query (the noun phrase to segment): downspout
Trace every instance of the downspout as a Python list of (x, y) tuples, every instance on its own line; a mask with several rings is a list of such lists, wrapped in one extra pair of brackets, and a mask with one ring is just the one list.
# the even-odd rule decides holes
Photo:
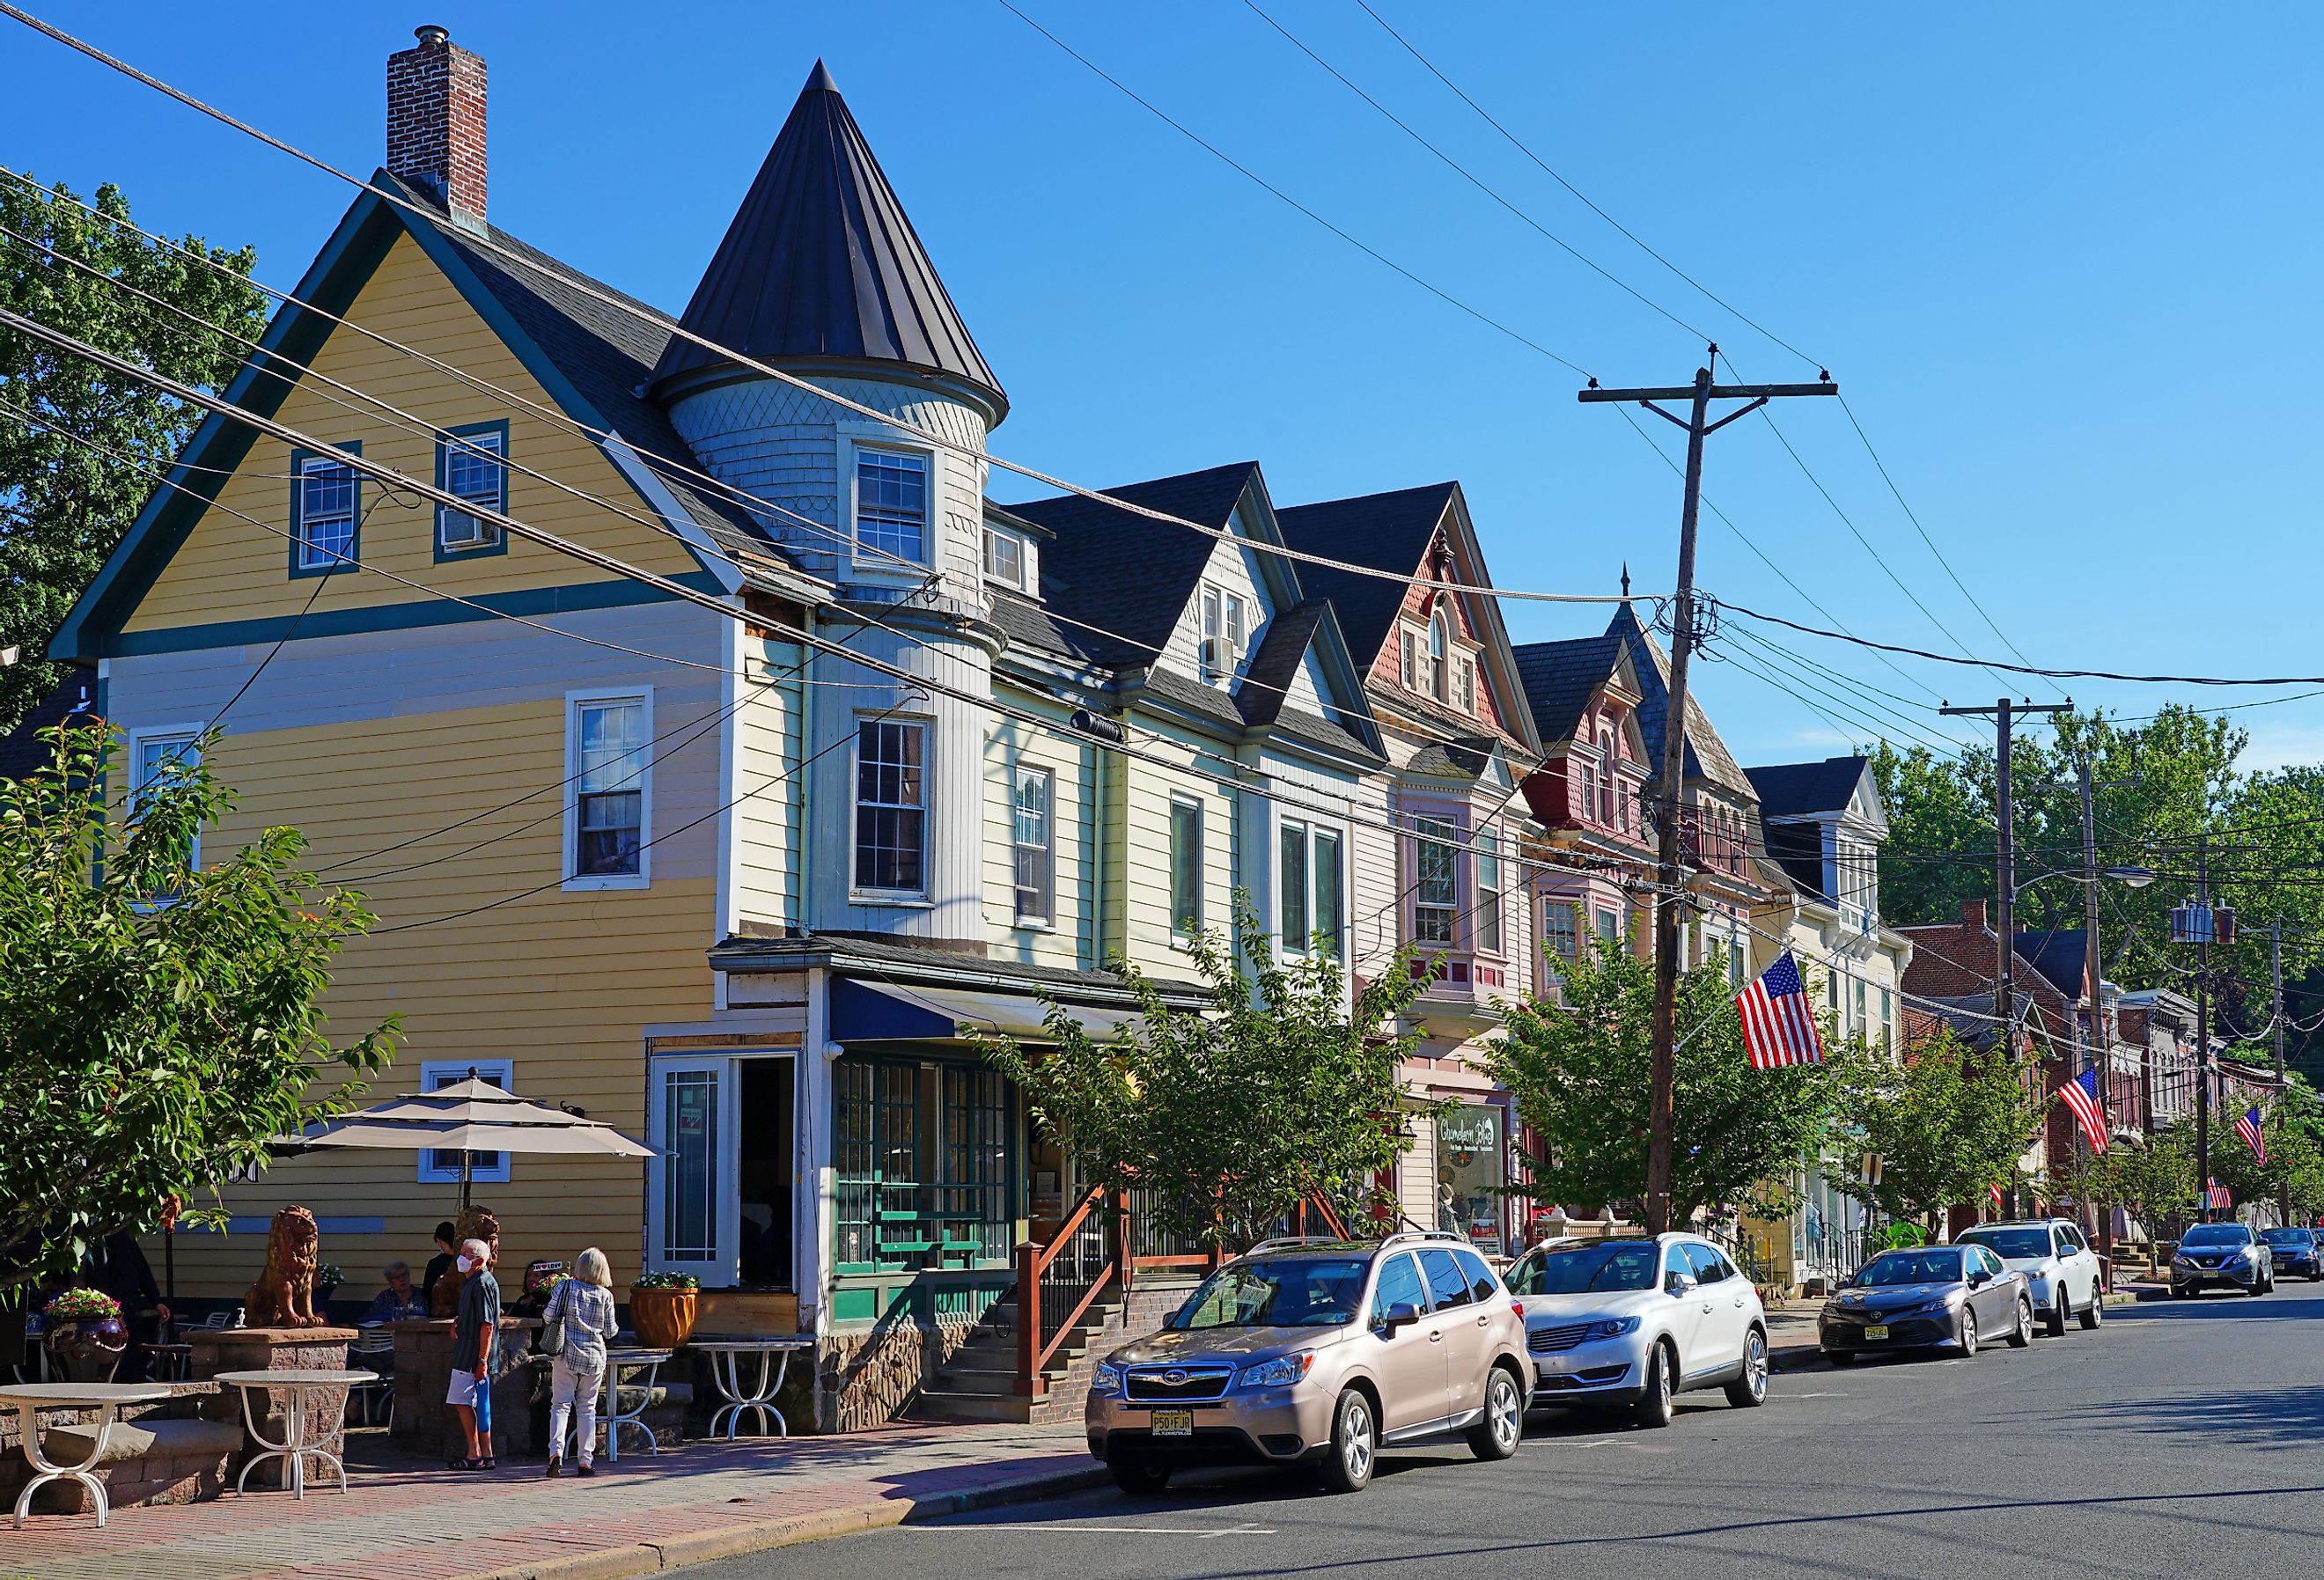
[(1106, 959), (1105, 940), (1106, 921), (1105, 892), (1106, 837), (1111, 827), (1111, 808), (1107, 795), (1107, 752), (1094, 744), (1086, 747), (1091, 766), (1092, 800), (1089, 911), (1090, 957), (1083, 963), (1086, 970), (1102, 968)]

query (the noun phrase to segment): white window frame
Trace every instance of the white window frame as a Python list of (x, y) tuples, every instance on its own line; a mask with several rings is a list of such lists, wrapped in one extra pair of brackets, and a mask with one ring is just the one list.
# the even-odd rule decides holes
[[(300, 453), (293, 468), (294, 528), (292, 551), (295, 568), (301, 574), (325, 574), (358, 568), (360, 550), (359, 534), (362, 522), (361, 476), (350, 460), (353, 450), (332, 449)], [(346, 470), (350, 483), (349, 507), (346, 513), (346, 549), (324, 550), (318, 547), (313, 529), (315, 520), (308, 514), (304, 492), (309, 473), (334, 469)], [(342, 518), (336, 514), (323, 518), (336, 524)]]
[[(1167, 894), (1165, 904), (1172, 913), (1167, 919), (1167, 929), (1172, 938), (1184, 940), (1198, 937), (1204, 924), (1204, 904), (1207, 874), (1205, 865), (1205, 811), (1203, 802), (1194, 797), (1175, 793), (1169, 798), (1170, 823), (1167, 838), (1168, 853)], [(1191, 814), (1194, 841), (1192, 849), (1194, 914), (1190, 917), (1177, 915), (1178, 814), (1182, 809)]]
[[(509, 484), (508, 440), (505, 427), (495, 427), (462, 433), (446, 433), (438, 435), (438, 474), (442, 488), (480, 509), (505, 514)], [(497, 522), (486, 522), (481, 515), (438, 504), (435, 510), (436, 553), (440, 557), (485, 553), (506, 547), (503, 529)], [(498, 470), (498, 481), (488, 495), (459, 490), (453, 483), (455, 463), (462, 451), (491, 457)], [(466, 541), (453, 541), (447, 528), (455, 519), (470, 523), (475, 535)]]
[[(1410, 942), (1421, 947), (1452, 950), (1463, 948), (1466, 936), (1461, 917), (1463, 889), (1462, 828), (1448, 813), (1416, 813), (1412, 819), (1412, 850), (1413, 854)], [(1422, 905), (1422, 865), (1428, 845), (1442, 845), (1451, 854), (1451, 898), (1449, 905)], [(1423, 938), (1420, 920), (1424, 909), (1432, 913), (1444, 912), (1450, 935), (1443, 939)]]
[[(480, 1057), (469, 1058), (423, 1061), (420, 1067), (420, 1091), (427, 1093), (467, 1077), (471, 1069), (481, 1079), (513, 1093), (512, 1060), (505, 1057)], [(457, 1184), (461, 1177), (456, 1149), (448, 1150), (456, 1160), (448, 1168), (435, 1162), (438, 1149), (422, 1149), (417, 1153), (417, 1182), (425, 1185)], [(469, 1178), (476, 1184), (505, 1184), (511, 1180), (511, 1152), (498, 1150), (498, 1164), (492, 1167), (472, 1167)]]
[(1449, 697), (1452, 644), (1449, 622), (1441, 605), (1431, 614), (1426, 647), (1427, 695), (1441, 703), (1448, 702)]
[[(903, 574), (899, 558), (909, 565), (928, 566), (935, 563), (940, 474), (936, 454), (931, 449), (907, 444), (848, 437), (842, 447), (848, 511), (848, 539), (859, 570)], [(921, 552), (918, 559), (898, 555), (889, 549), (867, 544), (863, 536), (861, 471), (865, 456), (903, 457), (917, 460), (924, 469), (926, 486), (920, 527)]]
[[(196, 723), (143, 727), (131, 730), (128, 735), (128, 770), (131, 780), (129, 812), (134, 818), (147, 781), (141, 774), (146, 744), (175, 742), (197, 744), (204, 733), (205, 725)], [(197, 829), (189, 855), (189, 867), (199, 870), (201, 834)], [(192, 753), (192, 762), (198, 766), (201, 756), (198, 750)]]
[[(1032, 547), (1023, 536), (988, 522), (984, 524), (980, 552), (982, 575), (989, 582), (1019, 591), (1028, 590), (1032, 563)], [(1012, 577), (995, 568), (994, 546), (1003, 543), (1008, 545), (1016, 560), (1016, 574)]]
[[(604, 891), (649, 888), (653, 851), (654, 708), (653, 687), (595, 688), (567, 691), (565, 703), (566, 764), (562, 889), (567, 891)], [(581, 709), (589, 704), (635, 703), (642, 708), (641, 759), (637, 771), (640, 782), (640, 846), (636, 873), (580, 873), (576, 871), (580, 839)]]
[[(1197, 601), (1197, 652), (1199, 678), (1206, 684), (1220, 684), (1238, 673), (1247, 651), (1251, 630), (1250, 614), (1251, 601), (1240, 593), (1214, 583), (1204, 582), (1200, 586)], [(1215, 639), (1224, 642), (1228, 661), (1222, 665), (1213, 665), (1210, 659), (1210, 643)]]
[[(646, 1270), (695, 1273), (705, 1288), (733, 1288), (739, 1285), (740, 1195), (733, 1174), (739, 1157), (738, 1060), (728, 1056), (657, 1057), (649, 1061), (648, 1144), (655, 1150), (649, 1165)], [(707, 1139), (712, 1149), (715, 1241), (707, 1258), (672, 1258), (665, 1253), (669, 1229), (666, 1200), (671, 1156), (666, 1145), (669, 1126), (668, 1076), (696, 1076), (714, 1091), (715, 1135)]]
[[(1010, 781), (1010, 848), (1011, 855), (1013, 925), (1021, 929), (1047, 930), (1056, 926), (1057, 904), (1056, 856), (1057, 834), (1056, 772), (1048, 767), (1021, 761), (1012, 767)], [(1019, 803), (1026, 783), (1038, 779), (1044, 786), (1042, 818), (1043, 840), (1038, 845), (1026, 844), (1020, 837)], [(1044, 869), (1042, 887), (1046, 902), (1038, 913), (1026, 910), (1026, 885), (1022, 877), (1025, 853), (1038, 850)], [(926, 858), (924, 825), (923, 863)]]
[(1423, 639), (1418, 630), (1408, 624), (1399, 626), (1400, 641), (1400, 679), (1403, 689), (1417, 694), (1419, 688), (1419, 658)]
[[(1508, 857), (1498, 828), (1483, 824), (1472, 831), (1471, 864), (1472, 889), (1476, 898), (1471, 920), (1471, 937), (1476, 951), (1500, 960), (1507, 953), (1506, 901), (1508, 891), (1507, 863)], [(1495, 881), (1489, 888), (1485, 879), (1489, 865)]]
[[(1587, 931), (1582, 903), (1569, 897), (1554, 896), (1545, 901), (1542, 919), (1542, 949), (1553, 975), (1556, 975), (1559, 960), (1571, 965), (1579, 957)], [(1562, 930), (1553, 924), (1552, 919), (1561, 910), (1564, 913), (1566, 926)], [(1572, 945), (1571, 950), (1561, 950), (1555, 945), (1561, 936)]]
[[(849, 753), (846, 871), (851, 901), (861, 904), (924, 903), (928, 899), (934, 842), (933, 815), (929, 797), (935, 768), (936, 731), (934, 719), (919, 715), (862, 713), (851, 721), (852, 740)], [(920, 886), (908, 889), (870, 888), (856, 882), (861, 809), (867, 804), (862, 799), (862, 726), (872, 723), (919, 729), (921, 744), (921, 799), (916, 809), (920, 813)], [(871, 806), (905, 808), (905, 803), (872, 802)]]
[(1456, 691), (1458, 705), (1464, 713), (1473, 716), (1477, 713), (1475, 660), (1470, 655), (1463, 653), (1458, 656), (1456, 662)]
[[(1320, 931), (1327, 932), (1333, 958), (1347, 959), (1348, 899), (1348, 831), (1333, 825), (1317, 824), (1310, 826), (1308, 850), (1310, 875), (1309, 919), (1311, 934)], [(1320, 903), (1320, 876), (1327, 868), (1319, 853), (1327, 839), (1332, 849), (1331, 866), (1336, 883), (1334, 914), (1326, 919)], [(1322, 924), (1328, 919), (1331, 924), (1327, 929)]]

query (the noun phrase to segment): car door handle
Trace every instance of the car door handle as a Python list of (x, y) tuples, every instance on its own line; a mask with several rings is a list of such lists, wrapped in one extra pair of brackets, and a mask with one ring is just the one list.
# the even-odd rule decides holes
[(1476, 1324), (1480, 1328), (1489, 1326), (1490, 1323), (1490, 1317), (1489, 1314), (1477, 1316)]
[(1441, 1343), (1443, 1338), (1442, 1330), (1432, 1330), (1429, 1335), (1431, 1343)]
[(1702, 1310), (1705, 1313), (1711, 1313), (1713, 1309), (1713, 1303), (1710, 1302), (1705, 1302), (1702, 1307)]

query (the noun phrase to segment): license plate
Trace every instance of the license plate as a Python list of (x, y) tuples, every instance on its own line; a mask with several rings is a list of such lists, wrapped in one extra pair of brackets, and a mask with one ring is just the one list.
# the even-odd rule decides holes
[(1154, 1437), (1191, 1437), (1194, 1427), (1194, 1412), (1190, 1409), (1156, 1409), (1151, 1414), (1150, 1430)]
[(1888, 1339), (1890, 1332), (1889, 1327), (1886, 1325), (1870, 1325), (1864, 1329), (1864, 1337), (1868, 1341), (1879, 1341)]

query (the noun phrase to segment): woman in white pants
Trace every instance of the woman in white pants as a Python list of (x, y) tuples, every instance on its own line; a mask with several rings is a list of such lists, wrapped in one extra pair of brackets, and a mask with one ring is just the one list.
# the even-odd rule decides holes
[(575, 1273), (558, 1285), (544, 1313), (545, 1322), (563, 1321), (566, 1337), (563, 1350), (551, 1361), (552, 1400), (549, 1428), (550, 1454), (545, 1474), (553, 1478), (562, 1474), (564, 1433), (569, 1418), (577, 1428), (577, 1474), (592, 1476), (596, 1413), (607, 1363), (606, 1344), (618, 1328), (608, 1261), (602, 1251), (592, 1246), (576, 1259)]

